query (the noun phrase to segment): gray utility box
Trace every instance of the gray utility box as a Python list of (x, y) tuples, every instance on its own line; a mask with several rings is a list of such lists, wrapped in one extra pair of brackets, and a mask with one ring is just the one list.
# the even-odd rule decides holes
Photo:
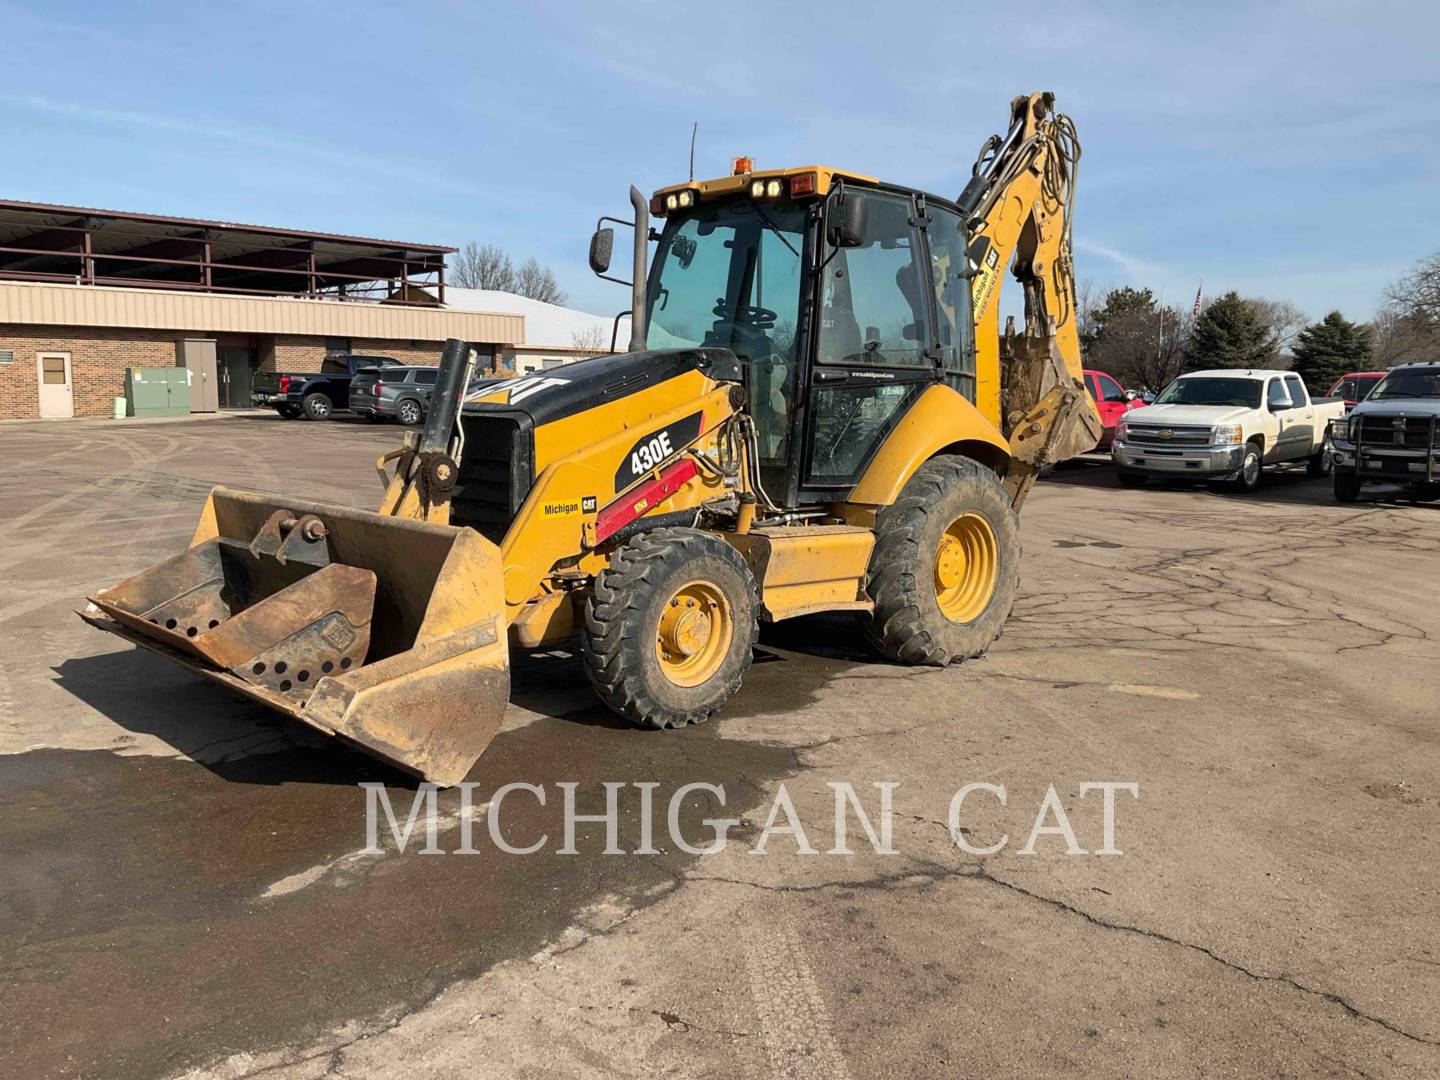
[(128, 368), (125, 383), (126, 411), (128, 416), (141, 417), (189, 415), (191, 402), (189, 381), (191, 372), (183, 367)]

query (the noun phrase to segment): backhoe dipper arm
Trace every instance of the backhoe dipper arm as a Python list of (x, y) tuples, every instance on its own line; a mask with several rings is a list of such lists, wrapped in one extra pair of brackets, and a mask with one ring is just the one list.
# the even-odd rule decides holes
[[(1098, 413), (1085, 391), (1077, 328), (1071, 228), (1074, 185), (1080, 148), (1071, 119), (1054, 111), (1054, 95), (1045, 91), (1013, 99), (1010, 126), (1004, 138), (993, 136), (982, 148), (971, 179), (957, 201), (967, 220), (976, 347), (976, 406), (999, 425), (1011, 446), (1012, 459), (1005, 480), (1018, 509), (1042, 466), (1094, 448), (1102, 431)], [(1025, 294), (1025, 327), (1018, 335), (1008, 323), (1003, 337), (999, 330), (1000, 275), (1010, 265)]]

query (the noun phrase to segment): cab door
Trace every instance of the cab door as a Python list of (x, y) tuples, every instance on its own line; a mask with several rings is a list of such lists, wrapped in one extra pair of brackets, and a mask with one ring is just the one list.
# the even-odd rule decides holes
[(1283, 377), (1292, 405), (1285, 415), (1285, 433), (1287, 440), (1287, 458), (1291, 460), (1309, 456), (1319, 442), (1316, 429), (1315, 409), (1301, 378), (1297, 375), (1290, 374)]
[(799, 498), (802, 503), (842, 498), (858, 479), (878, 447), (922, 390), (940, 378), (940, 353), (936, 350), (929, 295), (934, 289), (920, 226), (921, 216), (912, 196), (868, 191), (864, 230), (858, 246), (830, 249), (822, 247), (823, 270), (819, 282), (817, 330), (806, 401)]

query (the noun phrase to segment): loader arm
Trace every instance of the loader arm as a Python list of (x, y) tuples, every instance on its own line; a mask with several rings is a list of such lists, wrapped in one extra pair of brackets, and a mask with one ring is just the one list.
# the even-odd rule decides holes
[[(972, 178), (956, 202), (967, 219), (977, 359), (976, 403), (984, 415), (997, 417), (1012, 453), (1004, 480), (1018, 510), (1042, 467), (1095, 447), (1102, 431), (1101, 419), (1084, 389), (1077, 325), (1072, 240), (1073, 195), (1080, 149), (1071, 120), (1054, 111), (1054, 94), (1038, 93), (1013, 99), (1008, 134), (993, 137), (982, 147)], [(1009, 323), (1003, 335), (999, 328), (1001, 275), (1009, 266), (1024, 292), (1025, 326), (1018, 334)]]

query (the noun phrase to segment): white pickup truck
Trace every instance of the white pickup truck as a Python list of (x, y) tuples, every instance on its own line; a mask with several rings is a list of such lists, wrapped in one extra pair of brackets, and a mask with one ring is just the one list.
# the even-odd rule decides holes
[(1298, 374), (1276, 370), (1223, 370), (1195, 371), (1175, 379), (1151, 405), (1128, 412), (1117, 426), (1111, 454), (1122, 486), (1139, 487), (1149, 478), (1192, 479), (1229, 482), (1236, 490), (1250, 492), (1259, 487), (1265, 465), (1306, 461), (1311, 476), (1324, 477), (1334, 467), (1329, 438), (1330, 421), (1344, 415), (1343, 399), (1312, 399)]

